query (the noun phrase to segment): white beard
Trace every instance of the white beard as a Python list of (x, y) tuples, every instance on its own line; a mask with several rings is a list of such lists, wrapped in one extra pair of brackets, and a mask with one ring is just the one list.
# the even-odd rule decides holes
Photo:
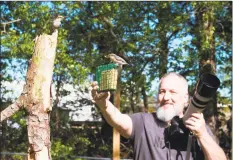
[(158, 107), (158, 110), (157, 108), (156, 112), (158, 119), (162, 120), (160, 121), (169, 122), (171, 120), (172, 120), (173, 117), (177, 116), (181, 113), (182, 109), (183, 108), (179, 107), (175, 106), (176, 107), (170, 107), (166, 109), (165, 109), (162, 107)]

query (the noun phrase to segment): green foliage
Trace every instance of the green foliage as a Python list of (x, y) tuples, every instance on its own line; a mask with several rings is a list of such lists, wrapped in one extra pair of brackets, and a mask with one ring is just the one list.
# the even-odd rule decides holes
[(25, 158), (20, 155), (14, 155), (11, 157), (15, 160), (24, 160)]
[[(130, 65), (123, 67), (121, 83), (121, 110), (126, 113), (137, 111), (137, 105), (141, 99), (155, 95), (157, 91), (151, 90), (152, 85), (163, 73), (171, 71), (179, 72), (188, 79), (190, 86), (190, 94), (192, 94), (200, 72), (200, 59), (209, 59), (210, 51), (214, 51), (216, 69), (216, 73), (221, 80), (221, 89), (225, 91), (218, 94), (217, 102), (223, 104), (228, 104), (232, 102), (230, 95), (232, 94), (232, 50), (232, 2), (162, 2), (154, 1), (132, 2), (128, 1), (112, 2), (103, 1), (99, 2), (54, 1), (50, 2), (15, 2), (2, 2), (1, 7), (2, 15), (1, 22), (8, 22), (12, 20), (21, 19), (20, 21), (12, 23), (6, 25), (5, 32), (1, 32), (1, 60), (0, 67), (1, 71), (0, 84), (5, 81), (22, 80), (26, 75), (27, 61), (32, 57), (35, 37), (43, 33), (51, 34), (52, 19), (58, 14), (66, 16), (59, 31), (57, 50), (53, 79), (58, 95), (58, 99), (62, 100), (68, 91), (63, 88), (65, 84), (84, 86), (87, 81), (94, 80), (87, 78), (93, 76), (97, 67), (110, 62), (103, 55), (114, 53), (125, 58)], [(70, 119), (61, 114), (60, 130), (55, 130), (55, 119), (52, 118), (52, 156), (58, 159), (74, 155), (102, 156), (111, 157), (111, 140), (107, 140), (105, 135), (97, 128), (93, 129), (86, 127), (80, 130), (73, 129), (68, 125)], [(9, 132), (7, 148), (10, 152), (16, 146), (15, 151), (26, 151), (26, 121), (22, 118), (25, 112), (19, 112), (11, 118), (7, 133)], [(61, 107), (72, 105), (79, 109), (85, 106), (88, 102), (80, 103), (81, 99), (73, 102), (68, 102)], [(11, 92), (1, 85), (1, 93), (5, 94)], [(17, 123), (19, 128), (11, 127)], [(0, 94), (2, 100), (7, 101)], [(206, 26), (206, 21), (211, 22)]]
[(72, 147), (68, 146), (70, 145), (64, 144), (60, 141), (62, 140), (56, 140), (58, 141), (54, 141), (51, 148), (51, 154), (53, 158), (58, 159), (61, 157), (65, 160), (69, 160), (68, 155), (70, 155), (72, 151)]

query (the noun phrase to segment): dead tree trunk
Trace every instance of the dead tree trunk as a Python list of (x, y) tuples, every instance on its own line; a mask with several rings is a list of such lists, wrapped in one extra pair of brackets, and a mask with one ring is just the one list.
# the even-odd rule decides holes
[(29, 62), (29, 64), (26, 79), (26, 83), (24, 87), (23, 91), (20, 96), (15, 103), (9, 106), (1, 112), (0, 121), (2, 121), (7, 118), (14, 114), (17, 110), (24, 108), (28, 114), (27, 115), (28, 140), (29, 144), (28, 153), (28, 160), (51, 160), (50, 151), (50, 128), (49, 124), (50, 120), (50, 113), (52, 109), (51, 94), (51, 86), (55, 55), (56, 55), (56, 49), (58, 32), (59, 31), (55, 30), (52, 35), (44, 34), (36, 37), (35, 41), (34, 52), (32, 58)]

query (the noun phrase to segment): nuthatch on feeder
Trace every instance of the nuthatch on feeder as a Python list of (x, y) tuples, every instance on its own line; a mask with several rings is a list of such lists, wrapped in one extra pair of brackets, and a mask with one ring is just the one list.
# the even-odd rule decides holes
[(120, 65), (127, 65), (128, 64), (124, 59), (120, 57), (115, 54), (112, 53), (107, 55), (106, 54), (105, 58), (109, 58), (111, 61)]

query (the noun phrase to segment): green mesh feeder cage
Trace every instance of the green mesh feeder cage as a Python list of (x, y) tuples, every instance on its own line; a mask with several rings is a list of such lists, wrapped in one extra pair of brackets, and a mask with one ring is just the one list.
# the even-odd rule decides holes
[(113, 63), (110, 63), (110, 64), (98, 66), (96, 72), (96, 80), (98, 83), (99, 87), (99, 91), (112, 91), (116, 90), (117, 86), (118, 69), (118, 65)]

